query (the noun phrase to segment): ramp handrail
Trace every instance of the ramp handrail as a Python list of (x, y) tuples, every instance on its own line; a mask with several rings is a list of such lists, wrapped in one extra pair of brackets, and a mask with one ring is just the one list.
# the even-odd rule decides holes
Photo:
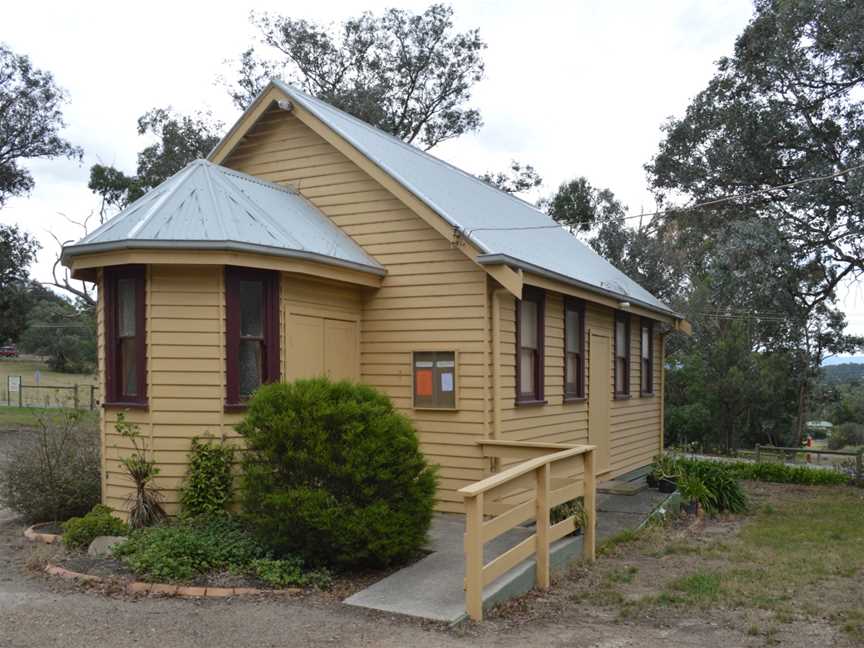
[[(483, 588), (526, 559), (536, 555), (536, 584), (545, 590), (550, 585), (550, 546), (556, 541), (574, 532), (578, 528), (575, 514), (553, 525), (550, 521), (550, 512), (555, 506), (582, 496), (584, 513), (583, 544), (583, 558), (592, 562), (595, 556), (596, 494), (594, 446), (541, 443), (496, 441), (479, 442), (485, 457), (525, 459), (519, 463), (461, 489), (465, 504), (466, 520), (465, 545), (465, 589), (466, 611), (472, 619), (481, 620), (483, 612)], [(484, 560), (483, 549), (485, 544), (532, 518), (536, 521), (535, 533), (486, 564)]]

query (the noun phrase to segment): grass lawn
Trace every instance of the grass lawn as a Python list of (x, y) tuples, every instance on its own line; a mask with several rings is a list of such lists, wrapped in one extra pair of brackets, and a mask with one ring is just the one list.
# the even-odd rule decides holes
[(601, 547), (601, 557), (592, 568), (579, 568), (559, 579), (552, 591), (541, 595), (545, 605), (536, 604), (529, 598), (501, 612), (502, 616), (542, 616), (557, 608), (557, 613), (616, 618), (622, 623), (659, 625), (692, 622), (725, 628), (740, 634), (740, 645), (864, 645), (864, 490), (847, 487), (809, 487), (760, 483), (747, 483), (752, 509), (745, 515), (713, 520), (679, 522), (621, 536)]
[[(0, 360), (0, 404), (7, 404), (7, 376), (20, 376), (24, 385), (23, 404), (37, 407), (52, 406), (72, 406), (74, 402), (74, 391), (66, 389), (60, 390), (47, 388), (56, 386), (67, 387), (79, 385), (79, 403), (83, 408), (89, 405), (90, 394), (89, 385), (97, 385), (97, 376), (90, 374), (69, 374), (52, 371), (46, 363), (31, 359), (19, 358), (13, 359), (5, 358)], [(36, 385), (36, 369), (40, 372), (39, 389), (27, 387)], [(12, 405), (17, 403), (18, 393), (12, 393)], [(98, 400), (99, 396), (98, 391), (94, 396)]]
[[(0, 407), (0, 430), (8, 429), (27, 428), (37, 427), (37, 416), (41, 414), (49, 416), (57, 416), (62, 414), (63, 409), (53, 408), (46, 410), (42, 408), (16, 407)], [(98, 423), (99, 412), (94, 410), (82, 412), (85, 422), (92, 424), (95, 427)]]

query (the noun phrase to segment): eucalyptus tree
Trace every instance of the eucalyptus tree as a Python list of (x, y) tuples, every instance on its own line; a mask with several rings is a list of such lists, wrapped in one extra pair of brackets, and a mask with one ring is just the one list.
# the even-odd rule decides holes
[(67, 95), (56, 83), (51, 73), (34, 67), (28, 56), (16, 54), (6, 46), (0, 43), (0, 208), (10, 197), (28, 194), (34, 187), (34, 180), (29, 170), (20, 164), (25, 160), (63, 158), (78, 160), (82, 159), (82, 150), (62, 137), (61, 132), (65, 125), (61, 106), (67, 101)]

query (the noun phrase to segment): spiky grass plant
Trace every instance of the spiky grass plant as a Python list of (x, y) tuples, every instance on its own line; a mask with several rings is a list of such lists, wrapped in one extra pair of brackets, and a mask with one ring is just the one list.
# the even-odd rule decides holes
[(128, 522), (130, 528), (135, 529), (152, 526), (166, 517), (166, 512), (162, 506), (163, 496), (153, 482), (159, 471), (153, 460), (147, 457), (146, 446), (137, 425), (127, 422), (122, 411), (118, 416), (114, 427), (120, 435), (130, 441), (134, 451), (128, 456), (121, 459), (120, 464), (135, 486), (135, 492), (127, 498), (128, 513), (129, 517)]

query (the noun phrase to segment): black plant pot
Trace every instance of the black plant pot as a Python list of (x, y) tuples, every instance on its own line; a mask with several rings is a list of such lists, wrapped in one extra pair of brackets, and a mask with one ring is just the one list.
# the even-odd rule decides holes
[(694, 500), (683, 504), (683, 508), (688, 515), (697, 515), (699, 510), (699, 504), (698, 500)]
[(646, 477), (647, 484), (649, 488), (657, 488), (659, 484), (657, 477), (652, 473), (648, 473)]
[(673, 493), (677, 489), (677, 485), (674, 479), (664, 477), (659, 480), (659, 491), (665, 494), (669, 494)]

